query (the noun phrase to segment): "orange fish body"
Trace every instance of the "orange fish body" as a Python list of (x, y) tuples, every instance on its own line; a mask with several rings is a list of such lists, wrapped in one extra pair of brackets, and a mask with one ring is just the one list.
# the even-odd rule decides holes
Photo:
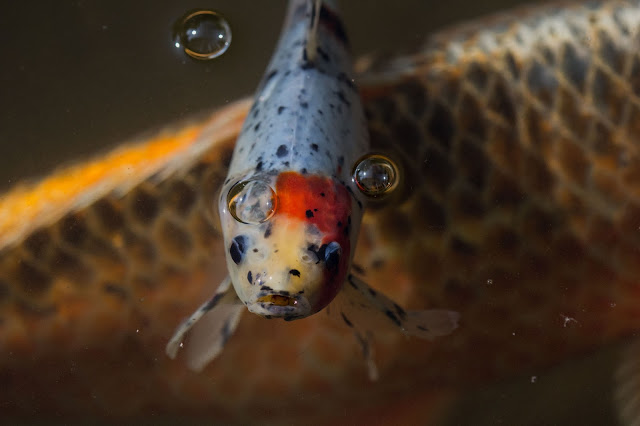
[(246, 316), (217, 359), (198, 374), (164, 356), (164, 347), (175, 326), (212, 292), (211, 280), (221, 281), (226, 273), (220, 229), (213, 210), (248, 103), (238, 103), (216, 113), (205, 122), (118, 150), (102, 159), (59, 172), (41, 182), (12, 190), (0, 200), (0, 333), (3, 412), (15, 416), (157, 416), (243, 423), (259, 421), (320, 423), (376, 420), (424, 423), (444, 415), (455, 391), (495, 379), (536, 374), (559, 362), (629, 338), (638, 330), (640, 311), (636, 299), (640, 269), (640, 158), (636, 120), (640, 108), (635, 90), (637, 38), (640, 22), (637, 3), (608, 2), (597, 5), (517, 12), (481, 25), (468, 25), (432, 37), (421, 54), (371, 63), (359, 79), (373, 148), (400, 157), (405, 182), (395, 195), (365, 213), (354, 260), (371, 286), (411, 309), (442, 307), (460, 312), (459, 328), (452, 334), (431, 342), (391, 335), (373, 345), (380, 378), (375, 384), (369, 383), (358, 348), (348, 328), (320, 314), (289, 323)]

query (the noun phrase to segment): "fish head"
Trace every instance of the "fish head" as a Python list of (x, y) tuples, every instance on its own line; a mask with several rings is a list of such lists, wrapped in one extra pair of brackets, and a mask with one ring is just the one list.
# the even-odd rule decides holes
[(287, 171), (271, 176), (265, 175), (243, 180), (231, 180), (221, 193), (220, 213), (223, 229), (228, 270), (238, 296), (251, 312), (269, 318), (279, 317), (288, 320), (303, 318), (318, 312), (330, 303), (342, 287), (349, 269), (361, 216), (353, 207), (356, 201), (344, 183), (330, 177)]

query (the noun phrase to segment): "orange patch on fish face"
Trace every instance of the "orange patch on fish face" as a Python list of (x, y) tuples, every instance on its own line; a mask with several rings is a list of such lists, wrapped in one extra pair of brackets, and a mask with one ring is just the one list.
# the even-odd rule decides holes
[[(322, 233), (321, 246), (308, 248), (316, 253), (319, 261), (325, 261), (324, 282), (322, 290), (322, 296), (314, 307), (314, 311), (318, 311), (331, 302), (341, 287), (346, 277), (350, 262), (352, 229), (351, 225), (352, 199), (345, 186), (328, 177), (316, 175), (310, 175), (306, 176), (295, 172), (288, 171), (280, 174), (276, 182), (276, 192), (278, 196), (278, 206), (275, 217), (291, 220), (302, 221), (314, 226)], [(338, 243), (341, 252), (333, 254), (337, 261), (337, 265), (332, 265), (330, 257), (331, 250), (336, 247), (331, 243)]]

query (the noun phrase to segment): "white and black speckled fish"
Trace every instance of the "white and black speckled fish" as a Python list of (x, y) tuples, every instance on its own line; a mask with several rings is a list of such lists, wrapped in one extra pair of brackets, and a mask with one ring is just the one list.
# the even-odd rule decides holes
[(449, 334), (457, 327), (458, 314), (444, 310), (408, 312), (349, 273), (364, 206), (362, 198), (351, 178), (351, 170), (356, 160), (369, 151), (368, 134), (359, 95), (351, 77), (352, 67), (345, 33), (333, 2), (291, 0), (281, 38), (236, 144), (227, 178), (220, 194), (219, 209), (227, 254), (226, 258), (229, 275), (211, 298), (180, 326), (167, 346), (168, 356), (175, 357), (186, 333), (191, 330), (187, 354), (189, 367), (199, 370), (218, 355), (233, 332), (244, 309), (267, 318), (301, 319), (325, 309), (351, 327), (361, 345), (372, 380), (377, 377), (370, 342), (375, 333), (390, 327), (405, 333), (427, 338)]

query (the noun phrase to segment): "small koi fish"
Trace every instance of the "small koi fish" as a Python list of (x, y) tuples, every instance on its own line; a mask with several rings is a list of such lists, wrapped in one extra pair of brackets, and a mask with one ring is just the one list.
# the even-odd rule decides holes
[(278, 46), (265, 74), (236, 144), (228, 174), (220, 194), (219, 213), (223, 231), (228, 274), (212, 297), (196, 310), (191, 317), (178, 327), (165, 349), (169, 357), (175, 358), (187, 333), (192, 332), (186, 352), (188, 367), (200, 371), (219, 354), (237, 326), (244, 309), (266, 318), (281, 318), (287, 321), (305, 318), (323, 310), (352, 328), (362, 350), (372, 381), (378, 377), (371, 345), (374, 334), (389, 329), (428, 339), (449, 334), (457, 327), (458, 313), (445, 310), (407, 311), (349, 272), (366, 199), (351, 180), (351, 167), (369, 148), (368, 133), (359, 94), (351, 76), (352, 70), (345, 32), (333, 2), (292, 0)]

